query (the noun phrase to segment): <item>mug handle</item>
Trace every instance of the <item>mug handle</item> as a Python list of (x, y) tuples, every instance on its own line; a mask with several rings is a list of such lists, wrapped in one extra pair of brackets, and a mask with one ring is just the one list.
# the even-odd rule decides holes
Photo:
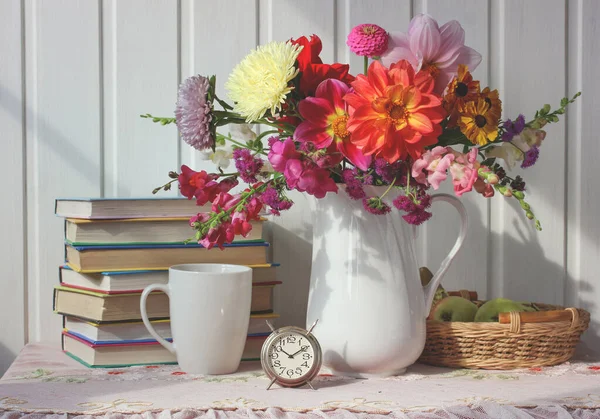
[(433, 276), (430, 282), (424, 287), (425, 305), (426, 310), (424, 315), (427, 317), (430, 311), (433, 300), (440, 281), (463, 244), (467, 231), (467, 224), (468, 226), (466, 209), (460, 200), (453, 196), (448, 194), (437, 194), (432, 196), (432, 202), (441, 201), (451, 204), (459, 213), (461, 225), (458, 237), (449, 253), (442, 262), (439, 268)]
[(150, 293), (155, 290), (159, 290), (165, 293), (170, 298), (169, 289), (168, 285), (160, 284), (153, 284), (146, 287), (143, 291), (141, 295), (140, 304), (140, 309), (143, 322), (146, 327), (150, 333), (158, 342), (172, 353), (175, 354), (175, 345), (162, 337), (158, 334), (149, 320), (147, 314), (146, 308), (146, 304), (147, 298)]

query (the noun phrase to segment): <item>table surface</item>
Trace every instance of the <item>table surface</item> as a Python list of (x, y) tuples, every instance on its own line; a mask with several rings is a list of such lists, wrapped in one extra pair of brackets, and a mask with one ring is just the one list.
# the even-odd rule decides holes
[(57, 347), (40, 344), (28, 344), (0, 381), (0, 411), (12, 418), (18, 413), (48, 413), (102, 416), (108, 413), (127, 415), (142, 413), (152, 414), (186, 412), (185, 417), (195, 417), (215, 411), (231, 413), (246, 417), (258, 415), (295, 417), (294, 412), (332, 416), (340, 414), (356, 416), (369, 412), (369, 417), (391, 414), (396, 417), (442, 417), (439, 412), (462, 411), (461, 417), (469, 417), (468, 412), (493, 415), (499, 412), (523, 412), (527, 409), (541, 409), (545, 412), (559, 412), (563, 417), (600, 415), (600, 362), (580, 361), (566, 363), (559, 366), (508, 371), (456, 370), (415, 364), (403, 376), (365, 380), (331, 376), (324, 369), (314, 381), (315, 391), (307, 387), (289, 389), (274, 386), (267, 392), (268, 381), (257, 362), (243, 363), (236, 374), (221, 376), (205, 376), (185, 374), (176, 366), (147, 366), (113, 369), (88, 369), (68, 357)]

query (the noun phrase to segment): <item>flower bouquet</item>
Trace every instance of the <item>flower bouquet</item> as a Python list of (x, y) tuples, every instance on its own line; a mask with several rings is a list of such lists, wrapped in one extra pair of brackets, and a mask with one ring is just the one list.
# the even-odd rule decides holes
[[(170, 172), (171, 181), (153, 191), (168, 190), (173, 182), (178, 182), (181, 193), (201, 205), (212, 203), (212, 212), (199, 214), (190, 220), (198, 242), (208, 249), (232, 242), (236, 235), (246, 236), (252, 228), (250, 222), (266, 211), (276, 215), (294, 205), (286, 192), (296, 190), (320, 198), (331, 193), (346, 193), (352, 200), (361, 200), (366, 212), (383, 215), (397, 208), (407, 223), (418, 225), (430, 219), (431, 189), (437, 190), (442, 182), (450, 180), (458, 197), (470, 191), (489, 199), (498, 193), (507, 199), (516, 199), (536, 228), (542, 228), (525, 198), (525, 182), (521, 176), (507, 174), (518, 163), (523, 170), (536, 164), (546, 132), (542, 128), (548, 123), (556, 122), (578, 95), (562, 99), (557, 110), (545, 105), (530, 119), (520, 114), (512, 119), (502, 117), (502, 103), (497, 90), (481, 86), (471, 73), (481, 61), (480, 53), (464, 45), (464, 31), (458, 22), (452, 21), (441, 26), (430, 16), (418, 15), (411, 22), (406, 33), (389, 33), (375, 24), (361, 24), (352, 30), (347, 39), (349, 49), (364, 58), (364, 74), (350, 75), (349, 65), (340, 63), (326, 64), (320, 59), (321, 41), (316, 35), (261, 45), (251, 52), (234, 68), (225, 85), (230, 102), (217, 95), (214, 77), (194, 76), (181, 83), (174, 118), (141, 115), (163, 124), (176, 123), (183, 140), (215, 162), (217, 167), (212, 174), (182, 166), (180, 172)], [(382, 194), (373, 195), (367, 185), (384, 186)], [(232, 193), (240, 180), (249, 185), (240, 192)], [(389, 200), (393, 188), (403, 192), (394, 199)], [(259, 135), (252, 131), (249, 124), (262, 127)], [(236, 170), (227, 171), (231, 158)]]

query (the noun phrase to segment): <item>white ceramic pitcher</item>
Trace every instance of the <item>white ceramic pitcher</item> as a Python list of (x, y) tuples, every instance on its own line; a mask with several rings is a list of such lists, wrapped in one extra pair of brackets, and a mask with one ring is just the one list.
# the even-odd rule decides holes
[[(443, 201), (451, 204), (460, 213), (461, 225), (459, 237), (429, 284), (424, 289), (421, 285), (415, 250), (415, 228), (404, 221), (397, 209), (386, 215), (374, 215), (367, 212), (360, 201), (352, 201), (341, 187), (337, 194), (329, 193), (325, 198), (314, 200), (313, 251), (307, 319), (307, 326), (320, 319), (313, 332), (320, 342), (323, 352), (323, 364), (331, 369), (334, 374), (362, 377), (399, 375), (418, 359), (424, 347), (426, 335), (426, 321), (438, 284), (464, 241), (467, 224), (466, 210), (460, 201), (451, 195), (439, 194), (433, 196), (433, 202)], [(391, 202), (396, 197), (389, 193), (384, 200)]]

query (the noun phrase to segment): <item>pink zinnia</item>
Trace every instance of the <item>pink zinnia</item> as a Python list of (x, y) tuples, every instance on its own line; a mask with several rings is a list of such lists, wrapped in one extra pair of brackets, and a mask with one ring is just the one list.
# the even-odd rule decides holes
[(209, 149), (214, 143), (214, 139), (211, 132), (212, 110), (212, 106), (211, 102), (207, 100), (207, 94), (210, 88), (209, 80), (205, 77), (199, 75), (188, 78), (180, 85), (175, 112), (176, 123), (182, 139), (189, 145), (198, 150), (202, 150)]
[(435, 79), (435, 87), (434, 92), (440, 96), (457, 71), (459, 64), (465, 64), (472, 72), (481, 61), (481, 55), (473, 49), (464, 45), (465, 34), (463, 29), (457, 21), (453, 20), (439, 27), (437, 22), (431, 17), (420, 13), (412, 19), (409, 25), (407, 33), (391, 33), (387, 51), (381, 55), (381, 60), (384, 65), (388, 66), (402, 59), (409, 61), (416, 70), (424, 70), (430, 73)]
[(374, 24), (362, 24), (354, 27), (348, 36), (346, 43), (350, 48), (351, 51), (360, 56), (365, 56), (369, 57), (378, 56), (385, 52), (388, 46), (388, 41), (389, 35), (384, 29)]

